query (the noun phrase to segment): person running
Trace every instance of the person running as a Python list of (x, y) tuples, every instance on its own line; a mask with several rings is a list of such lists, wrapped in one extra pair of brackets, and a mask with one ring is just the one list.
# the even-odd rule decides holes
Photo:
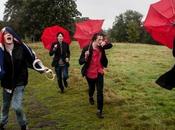
[(104, 118), (102, 111), (103, 111), (103, 97), (104, 79), (104, 71), (103, 69), (107, 67), (108, 63), (108, 61), (105, 53), (105, 49), (109, 49), (113, 46), (112, 45), (110, 42), (104, 41), (105, 35), (102, 33), (97, 33), (93, 36), (91, 44), (84, 48), (83, 49), (79, 59), (79, 64), (85, 66), (83, 66), (81, 71), (83, 76), (85, 76), (89, 87), (89, 103), (92, 105), (94, 105), (94, 101), (93, 94), (94, 96), (95, 87), (96, 85), (97, 93), (97, 113), (98, 118)]
[(69, 65), (70, 55), (69, 45), (65, 42), (63, 42), (64, 36), (65, 35), (61, 32), (60, 31), (57, 35), (57, 42), (54, 42), (51, 47), (50, 52), (49, 51), (50, 56), (53, 56), (54, 55), (53, 59), (52, 66), (55, 67), (55, 71), (57, 76), (58, 85), (61, 91), (61, 93), (64, 93), (64, 88), (69, 86), (67, 81), (68, 77), (68, 69)]

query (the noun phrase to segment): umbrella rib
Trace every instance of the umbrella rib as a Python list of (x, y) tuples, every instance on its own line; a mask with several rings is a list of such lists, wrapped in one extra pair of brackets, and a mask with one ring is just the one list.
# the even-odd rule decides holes
[[(167, 21), (173, 24), (172, 21), (171, 21), (164, 15), (159, 11), (154, 8), (154, 6), (151, 7), (159, 14), (163, 17), (167, 19)], [(173, 14), (174, 16), (175, 14), (175, 9)], [(172, 8), (174, 9), (173, 6)]]
[(151, 7), (160, 15), (165, 18), (168, 18), (161, 13), (161, 12), (154, 8), (154, 6)]
[(158, 27), (156, 28), (160, 27), (164, 27), (162, 26), (166, 27), (164, 26), (169, 26), (173, 24), (163, 24), (165, 25), (153, 26), (151, 25), (147, 27)]
[(174, 5), (173, 2), (173, 0), (171, 0), (171, 4), (173, 13), (173, 16), (175, 16), (175, 9), (173, 5)]

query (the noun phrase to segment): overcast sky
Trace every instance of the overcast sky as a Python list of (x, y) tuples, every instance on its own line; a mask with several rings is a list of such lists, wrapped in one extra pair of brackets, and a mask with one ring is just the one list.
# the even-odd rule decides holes
[[(78, 9), (82, 14), (82, 16), (91, 18), (92, 19), (104, 19), (103, 29), (107, 29), (112, 27), (112, 23), (114, 22), (115, 18), (115, 17), (129, 9), (137, 11), (141, 13), (144, 17), (143, 19), (144, 19), (147, 13), (150, 4), (158, 1), (160, 0), (78, 0), (76, 1)], [(0, 0), (0, 20), (2, 20), (3, 16), (4, 9), (4, 5), (7, 0)]]

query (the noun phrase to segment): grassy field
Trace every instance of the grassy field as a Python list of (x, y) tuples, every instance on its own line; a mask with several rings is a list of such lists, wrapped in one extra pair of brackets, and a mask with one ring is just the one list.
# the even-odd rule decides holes
[[(95, 114), (96, 112), (96, 104), (93, 106), (89, 105), (88, 101), (87, 86), (86, 80), (81, 77), (80, 70), (81, 67), (78, 63), (79, 56), (81, 51), (77, 43), (72, 43), (70, 47), (71, 49), (71, 58), (69, 72), (70, 77), (69, 80), (69, 86), (64, 94), (60, 94), (56, 80), (52, 81), (46, 79), (46, 77), (30, 69), (29, 79), (29, 83), (26, 88), (24, 99), (24, 107), (29, 123), (30, 130), (175, 130), (175, 90), (169, 91), (161, 88), (155, 84), (155, 80), (162, 74), (174, 65), (174, 59), (170, 49), (160, 46), (137, 44), (115, 44), (112, 49), (108, 50), (107, 53), (109, 61), (109, 65), (105, 72), (105, 85), (104, 113), (105, 119), (98, 119)], [(48, 56), (48, 51), (44, 49), (40, 43), (30, 45), (36, 52), (46, 65), (50, 66), (52, 58)], [(11, 108), (7, 130), (19, 130), (14, 112)], [(1, 97), (0, 101), (2, 101)]]

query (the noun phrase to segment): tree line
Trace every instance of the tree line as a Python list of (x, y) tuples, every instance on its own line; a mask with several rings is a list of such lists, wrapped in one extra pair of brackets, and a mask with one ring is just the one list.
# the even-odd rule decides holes
[(145, 43), (156, 44), (156, 43), (146, 31), (143, 26), (143, 22), (142, 21), (143, 15), (140, 13), (136, 11), (131, 10), (127, 10), (127, 11), (115, 17), (115, 21), (113, 23), (112, 29), (110, 29), (108, 30), (108, 34), (112, 41), (118, 42), (122, 42), (139, 43)]
[[(85, 20), (89, 18), (87, 17), (82, 17), (82, 15), (80, 11), (78, 11), (77, 7), (76, 0), (8, 0), (5, 5), (5, 9), (4, 14), (3, 21), (0, 21), (0, 28), (7, 25), (13, 27), (16, 32), (18, 32), (22, 38), (26, 40), (39, 41), (43, 30), (46, 27), (54, 25), (59, 25), (67, 29), (71, 32), (71, 35), (73, 35), (75, 28), (75, 22)], [(153, 44), (156, 42), (152, 40), (152, 39), (143, 28), (142, 19), (143, 15), (136, 11), (129, 10), (117, 16), (116, 16), (115, 20), (114, 20), (112, 28), (107, 30), (106, 32), (107, 34), (113, 42), (118, 42), (145, 43), (149, 43)]]

